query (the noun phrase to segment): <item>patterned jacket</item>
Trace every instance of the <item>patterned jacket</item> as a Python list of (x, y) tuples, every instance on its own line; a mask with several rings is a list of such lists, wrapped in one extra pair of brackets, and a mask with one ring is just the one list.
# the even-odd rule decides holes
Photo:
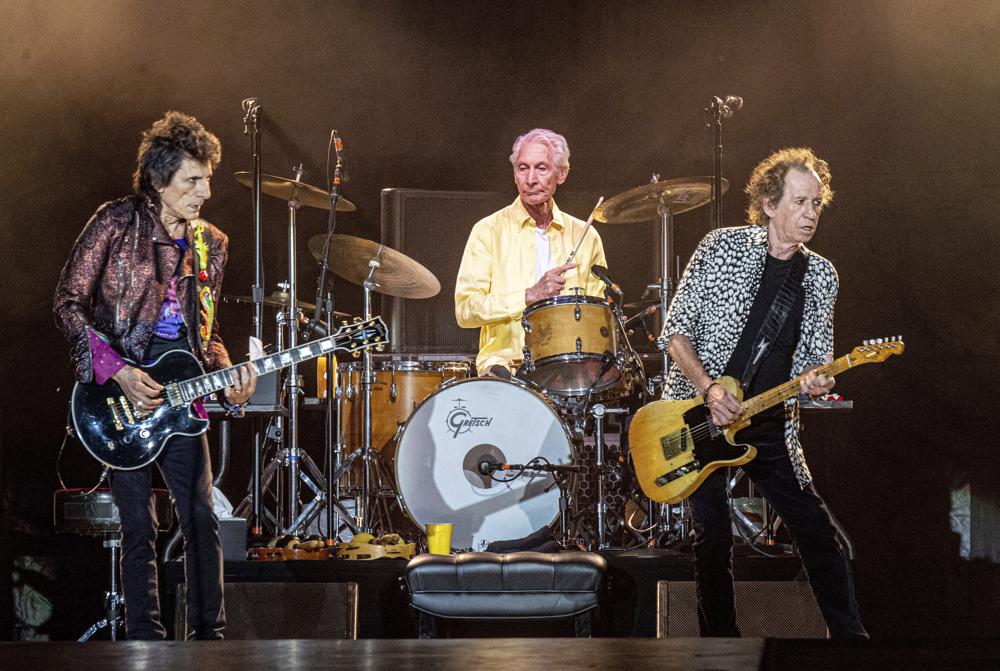
[[(722, 375), (743, 331), (762, 278), (767, 254), (767, 228), (761, 225), (713, 230), (701, 241), (686, 268), (670, 307), (662, 334), (664, 341), (677, 333), (689, 337), (708, 375), (715, 379)], [(804, 308), (799, 340), (793, 355), (791, 377), (797, 376), (808, 368), (833, 361), (833, 314), (839, 283), (837, 272), (828, 260), (802, 246), (809, 262), (804, 279)], [(786, 402), (785, 442), (798, 480), (803, 486), (812, 481), (799, 440), (799, 419), (797, 398)], [(697, 395), (697, 390), (675, 364), (671, 363), (664, 394), (665, 399), (689, 399)]]
[[(153, 334), (169, 283), (180, 259), (182, 277), (177, 286), (177, 296), (187, 328), (190, 351), (198, 353), (198, 314), (192, 302), (193, 254), (190, 249), (183, 255), (166, 233), (159, 220), (159, 205), (145, 197), (132, 195), (102, 205), (88, 222), (74, 244), (55, 290), (54, 311), (56, 324), (71, 343), (77, 380), (89, 383), (93, 377), (89, 330), (99, 332), (122, 356), (141, 362)], [(228, 252), (228, 237), (205, 221), (211, 239), (209, 246), (209, 282), (217, 303)], [(215, 318), (211, 336), (202, 358), (207, 369), (214, 370), (232, 365), (218, 332), (218, 322)]]

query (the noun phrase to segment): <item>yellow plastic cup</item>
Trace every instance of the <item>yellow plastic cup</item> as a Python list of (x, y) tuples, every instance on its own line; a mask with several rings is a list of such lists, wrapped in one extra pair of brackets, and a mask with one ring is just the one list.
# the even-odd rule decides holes
[(451, 553), (451, 542), (454, 525), (451, 523), (433, 523), (427, 525), (428, 550), (431, 554), (448, 555)]

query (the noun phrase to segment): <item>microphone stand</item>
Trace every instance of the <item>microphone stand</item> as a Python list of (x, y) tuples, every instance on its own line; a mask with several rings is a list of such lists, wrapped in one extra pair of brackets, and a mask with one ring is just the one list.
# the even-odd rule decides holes
[[(260, 105), (254, 96), (241, 101), (244, 112), (244, 134), (249, 136), (250, 142), (253, 182), (251, 189), (254, 235), (254, 283), (251, 290), (253, 308), (252, 317), (253, 336), (262, 342), (263, 301), (262, 223), (261, 218), (261, 156)], [(258, 538), (263, 535), (263, 527), (261, 511), (262, 488), (261, 483), (263, 443), (265, 439), (263, 423), (259, 418), (253, 421), (253, 462), (251, 492), (252, 502), (252, 518), (249, 523), (251, 537)]]
[(707, 125), (711, 127), (713, 132), (713, 158), (712, 191), (712, 229), (722, 228), (722, 156), (723, 152), (722, 135), (722, 121), (724, 114), (724, 105), (722, 100), (714, 96), (709, 106), (705, 111), (711, 118)]

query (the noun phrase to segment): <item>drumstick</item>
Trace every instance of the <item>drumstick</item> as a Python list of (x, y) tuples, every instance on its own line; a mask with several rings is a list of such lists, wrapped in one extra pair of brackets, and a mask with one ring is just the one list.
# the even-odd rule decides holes
[(577, 252), (585, 237), (587, 232), (591, 226), (597, 209), (603, 201), (604, 197), (600, 196), (595, 206), (587, 220), (585, 227), (579, 239), (574, 248), (566, 260), (563, 265), (567, 264), (573, 260)]

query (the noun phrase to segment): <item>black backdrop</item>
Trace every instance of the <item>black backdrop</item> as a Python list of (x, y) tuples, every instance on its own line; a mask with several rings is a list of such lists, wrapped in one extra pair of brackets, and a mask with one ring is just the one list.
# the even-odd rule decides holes
[[(385, 187), (514, 192), (507, 157), (515, 134), (539, 125), (565, 133), (573, 150), (568, 187), (611, 195), (646, 182), (654, 171), (667, 178), (711, 173), (711, 145), (702, 110), (712, 95), (741, 94), (747, 105), (725, 128), (725, 176), (739, 187), (757, 160), (780, 146), (810, 145), (833, 166), (835, 196), (812, 247), (833, 260), (842, 276), (835, 343), (840, 354), (867, 337), (902, 334), (908, 339), (905, 356), (843, 376), (838, 389), (857, 404), (850, 414), (809, 419), (805, 439), (818, 484), (858, 545), (860, 596), (871, 628), (876, 635), (997, 635), (995, 568), (959, 562), (948, 516), (951, 487), (971, 480), (976, 491), (997, 494), (996, 440), (987, 429), (996, 395), (998, 306), (997, 233), (1000, 73), (1000, 5), (991, 1), (780, 2), (539, 3), (307, 2), (90, 2), (3, 0), (0, 48), (0, 230), (4, 236), (2, 458), (4, 580), (15, 558), (59, 556), (57, 562), (32, 577), (56, 598), (57, 618), (101, 590), (94, 573), (76, 583), (67, 577), (98, 548), (49, 537), (49, 510), (71, 376), (65, 345), (51, 323), (51, 295), (60, 267), (79, 229), (100, 202), (127, 193), (139, 132), (168, 108), (194, 113), (223, 140), (224, 159), (204, 215), (231, 234), (232, 251), (224, 291), (247, 295), (253, 276), (249, 193), (228, 175), (249, 168), (248, 141), (242, 134), (240, 99), (257, 95), (264, 108), (264, 172), (286, 174), (301, 160), (310, 183), (322, 184), (327, 135), (334, 126), (344, 135), (353, 180), (343, 190), (360, 211), (339, 217), (339, 231), (374, 238), (379, 232), (379, 191)], [(267, 198), (264, 209), (268, 288), (285, 275), (285, 211), (282, 202)], [(709, 227), (707, 210), (678, 218), (677, 246), (684, 260)], [(68, 485), (90, 485), (99, 471), (72, 443), (61, 464)], [(249, 332), (249, 308), (225, 304), (221, 316), (226, 341), (240, 344)], [(241, 499), (249, 455), (241, 427), (226, 493)], [(300, 214), (300, 252), (326, 221), (317, 210)], [(745, 201), (737, 187), (726, 198), (726, 224), (739, 224)], [(358, 309), (358, 290), (339, 283), (339, 308)], [(315, 269), (303, 263), (301, 286), (310, 291)], [(634, 283), (643, 282), (627, 263), (617, 271)], [(49, 623), (50, 635), (67, 636), (74, 630)], [(3, 603), (4, 636), (9, 635), (10, 607)], [(605, 238), (624, 234), (606, 225)], [(30, 570), (14, 577), (19, 589)]]

